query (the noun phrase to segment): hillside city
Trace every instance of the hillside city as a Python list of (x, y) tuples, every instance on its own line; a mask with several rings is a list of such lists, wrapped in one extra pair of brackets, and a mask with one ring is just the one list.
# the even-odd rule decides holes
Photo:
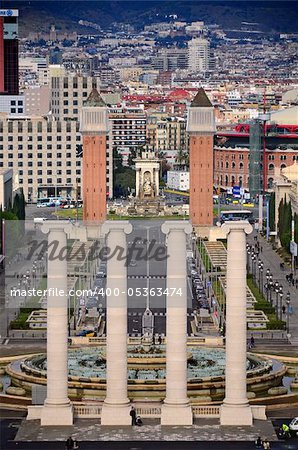
[(191, 21), (176, 14), (153, 14), (145, 19), (97, 23), (96, 16), (61, 27), (61, 15), (39, 27), (22, 27), (29, 9), (0, 7), (0, 412), (0, 446), (4, 449), (55, 449), (79, 450), (101, 448), (134, 450), (159, 448), (196, 449), (216, 448), (229, 450), (257, 448), (281, 450), (298, 446), (298, 273), (298, 32), (264, 28), (262, 23), (244, 20), (238, 25), (221, 25), (195, 17)]
[[(129, 154), (146, 147), (162, 155), (164, 169), (182, 169), (183, 156), (188, 150), (187, 137), (185, 133), (187, 106), (200, 86), (204, 88), (215, 108), (217, 130), (221, 133), (234, 130), (236, 125), (258, 117), (265, 110), (274, 124), (296, 124), (297, 82), (297, 35), (280, 34), (273, 37), (257, 31), (257, 24), (243, 23), (240, 30), (225, 32), (215, 24), (207, 25), (202, 22), (185, 23), (175, 20), (145, 25), (141, 32), (135, 33), (131, 25), (120, 24), (117, 30), (104, 30), (90, 22), (92, 32), (84, 35), (57, 31), (55, 24), (49, 25), (48, 33), (31, 32), (26, 38), (21, 39), (13, 57), (18, 60), (10, 80), (10, 93), (0, 96), (1, 126), (3, 130), (0, 166), (14, 169), (15, 182), (23, 189), (26, 201), (35, 203), (38, 197), (55, 195), (52, 187), (56, 186), (56, 196), (62, 194), (72, 198), (79, 197), (82, 182), (81, 161), (75, 156), (81, 141), (78, 122), (81, 107), (94, 85), (99, 89), (109, 109), (109, 147), (107, 177), (109, 197), (113, 199), (115, 186), (113, 182), (113, 153), (120, 153), (126, 165)], [(216, 170), (214, 184), (218, 187), (247, 186), (248, 169), (245, 165), (240, 171)], [(281, 161), (275, 161), (274, 168), (290, 164), (296, 157), (296, 141), (294, 137), (286, 155), (280, 155)], [(218, 151), (215, 147), (215, 169), (219, 160), (229, 158), (229, 152)], [(184, 190), (175, 174), (170, 177), (172, 187)], [(18, 138), (9, 135), (9, 127), (18, 127)], [(56, 143), (51, 142), (60, 127), (61, 135)], [(268, 182), (272, 183), (274, 171), (270, 165)], [(246, 146), (241, 144), (247, 153), (248, 143), (246, 138)], [(214, 142), (223, 142), (217, 135)]]

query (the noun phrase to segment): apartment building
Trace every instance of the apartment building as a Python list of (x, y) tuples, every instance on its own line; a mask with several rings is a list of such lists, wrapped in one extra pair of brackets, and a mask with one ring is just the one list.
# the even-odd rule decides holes
[(111, 133), (110, 134), (111, 147), (119, 151), (123, 158), (124, 163), (126, 163), (129, 155), (132, 150), (136, 150), (142, 147), (146, 144), (146, 114), (142, 108), (138, 107), (125, 107), (121, 107), (109, 108), (109, 117)]
[[(12, 169), (14, 174), (14, 178), (18, 177), (18, 185), (23, 188), (26, 201), (35, 203), (38, 197), (58, 196), (75, 198), (80, 196), (82, 186), (81, 159), (76, 156), (77, 145), (81, 145), (81, 135), (79, 131), (79, 123), (75, 121), (53, 121), (40, 117), (28, 117), (24, 116), (14, 118), (3, 115), (0, 119), (0, 167)], [(107, 143), (107, 194), (112, 197), (112, 156)]]
[(148, 116), (147, 131), (147, 143), (155, 152), (162, 152), (183, 150), (187, 150), (186, 122), (185, 118), (169, 117), (165, 114), (159, 115), (156, 114)]

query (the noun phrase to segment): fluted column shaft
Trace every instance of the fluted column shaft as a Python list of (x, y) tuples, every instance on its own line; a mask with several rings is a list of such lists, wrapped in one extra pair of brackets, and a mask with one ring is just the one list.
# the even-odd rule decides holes
[(106, 361), (107, 365), (106, 374), (106, 396), (102, 410), (101, 421), (102, 425), (127, 425), (130, 423), (129, 408), (129, 400), (127, 394), (127, 274), (126, 257), (127, 253), (126, 234), (130, 233), (132, 229), (130, 223), (119, 221), (106, 222), (103, 226), (103, 231), (107, 236), (107, 246), (109, 254), (113, 256), (107, 260), (107, 291), (110, 287), (111, 296), (107, 296), (107, 325), (106, 348)]
[(162, 410), (161, 424), (166, 425), (186, 425), (192, 423), (192, 418), (191, 409), (187, 395), (187, 279), (186, 256), (186, 233), (191, 233), (191, 227), (188, 223), (176, 221), (174, 222), (165, 222), (162, 227), (162, 231), (167, 234), (167, 287), (168, 291), (167, 300), (167, 309), (166, 340), (167, 344), (166, 353), (166, 396)]
[(223, 227), (227, 233), (227, 271), (226, 304), (226, 357), (225, 380), (225, 397), (221, 413), (221, 424), (226, 425), (238, 424), (241, 425), (252, 425), (252, 415), (247, 398), (246, 375), (246, 349), (247, 335), (246, 306), (246, 233), (250, 233), (252, 228), (247, 221), (240, 221), (238, 222), (227, 222)]

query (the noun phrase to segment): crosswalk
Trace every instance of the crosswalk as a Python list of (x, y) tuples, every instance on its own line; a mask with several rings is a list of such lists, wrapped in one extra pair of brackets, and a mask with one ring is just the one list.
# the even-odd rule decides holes
[[(140, 317), (144, 315), (144, 311), (142, 312), (128, 312), (128, 316), (131, 317)], [(166, 312), (154, 312), (153, 315), (154, 316), (162, 317), (166, 317)], [(193, 317), (194, 315), (194, 313), (187, 313), (187, 317)]]
[(131, 279), (148, 279), (146, 278), (153, 279), (166, 279), (166, 275), (148, 275), (150, 276), (144, 275), (128, 275), (128, 278)]

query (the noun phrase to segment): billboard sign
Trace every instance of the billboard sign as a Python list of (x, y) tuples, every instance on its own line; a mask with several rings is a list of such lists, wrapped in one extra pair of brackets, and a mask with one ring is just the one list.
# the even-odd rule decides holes
[(297, 243), (293, 241), (291, 241), (290, 244), (290, 252), (293, 256), (297, 257)]
[(14, 9), (0, 9), (0, 17), (17, 17), (19, 15), (19, 11)]
[(233, 196), (236, 197), (241, 197), (241, 195), (240, 186), (234, 186), (232, 189)]

